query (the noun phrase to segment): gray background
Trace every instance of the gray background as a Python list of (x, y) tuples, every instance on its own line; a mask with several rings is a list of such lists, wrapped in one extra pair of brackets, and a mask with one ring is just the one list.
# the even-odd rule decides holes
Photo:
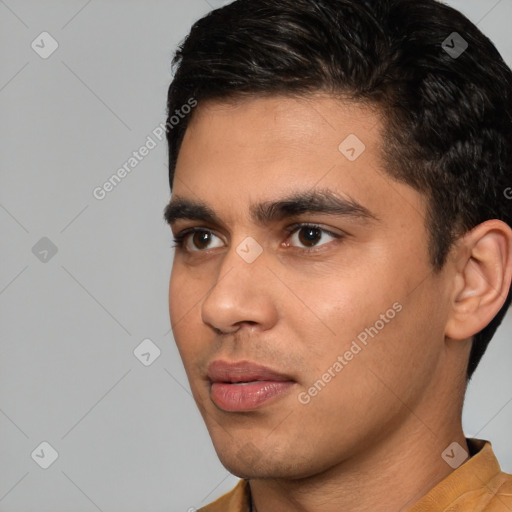
[[(162, 211), (169, 198), (165, 141), (160, 142), (102, 201), (92, 195), (140, 147), (165, 118), (165, 94), (171, 78), (170, 61), (174, 49), (196, 19), (227, 2), (210, 0), (84, 0), (50, 1), (0, 0), (0, 169), (1, 177), (0, 200), (1, 259), (0, 272), (0, 512), (183, 511), (202, 506), (232, 488), (238, 480), (220, 465), (193, 399), (170, 330), (167, 292), (172, 260), (170, 229), (162, 221)], [(463, 420), (466, 435), (490, 439), (504, 470), (512, 473), (512, 444), (510, 438), (512, 419), (512, 319), (508, 315), (471, 383), (465, 405)], [(512, 16), (512, 0), (449, 1), (471, 18), (495, 43), (508, 63), (512, 64), (512, 38), (509, 27)], [(148, 367), (134, 356), (134, 349), (147, 338), (162, 352)], [(49, 50), (49, 39), (41, 44), (39, 35), (46, 30), (60, 45), (54, 53), (44, 60), (31, 47), (32, 40)], [(38, 447), (46, 440), (59, 454), (48, 470), (37, 465), (51, 454)]]

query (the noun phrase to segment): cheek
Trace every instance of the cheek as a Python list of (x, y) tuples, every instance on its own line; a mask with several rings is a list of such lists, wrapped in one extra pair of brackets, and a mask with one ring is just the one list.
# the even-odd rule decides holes
[[(425, 308), (425, 297), (420, 293), (411, 293), (407, 276), (415, 273), (406, 267), (407, 261), (399, 262), (389, 255), (369, 261), (360, 261), (349, 270), (329, 271), (330, 277), (309, 280), (308, 286), (297, 290), (297, 294), (305, 298), (318, 319), (316, 323), (317, 331), (311, 330), (304, 334), (307, 339), (315, 340), (314, 349), (307, 347), (304, 354), (309, 357), (310, 365), (309, 379), (318, 378), (334, 364), (339, 356), (343, 357), (344, 375), (350, 374), (353, 379), (371, 378), (371, 374), (366, 375), (366, 365), (393, 378), (404, 370), (400, 367), (406, 360), (413, 364), (422, 353), (418, 349), (429, 331), (429, 313)], [(326, 335), (317, 336), (321, 332)]]
[(180, 289), (183, 289), (183, 284), (178, 276), (174, 264), (171, 271), (169, 283), (169, 309), (171, 324), (173, 327), (177, 325), (178, 319), (182, 316), (183, 306), (183, 302), (179, 300), (180, 294)]
[(192, 313), (194, 305), (198, 302), (202, 293), (200, 286), (202, 281), (193, 278), (184, 270), (182, 265), (173, 262), (169, 283), (169, 309), (172, 325), (179, 325), (182, 323), (181, 319), (187, 316), (188, 312)]
[(185, 278), (184, 274), (173, 265), (169, 282), (169, 311), (172, 330), (175, 341), (182, 358), (187, 359), (187, 354), (194, 350), (193, 343), (198, 337), (194, 331), (194, 324), (191, 320), (198, 314), (200, 291), (195, 289), (195, 281)]
[[(329, 328), (330, 334), (338, 340), (338, 349), (350, 344), (353, 337), (366, 328), (372, 325), (390, 308), (400, 295), (393, 292), (390, 286), (378, 278), (379, 272), (375, 270), (376, 264), (371, 272), (361, 266), (353, 271), (339, 271), (336, 274), (335, 269), (324, 278), (310, 280), (302, 289), (298, 291), (298, 295), (307, 298), (306, 302), (322, 323)], [(387, 275), (383, 271), (380, 275)]]

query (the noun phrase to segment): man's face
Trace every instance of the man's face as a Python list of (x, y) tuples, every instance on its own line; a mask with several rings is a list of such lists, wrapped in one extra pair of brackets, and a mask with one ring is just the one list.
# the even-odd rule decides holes
[[(304, 477), (320, 473), (398, 432), (422, 429), (422, 415), (434, 407), (442, 360), (449, 288), (445, 274), (434, 275), (429, 262), (424, 197), (411, 188), (386, 176), (379, 158), (383, 127), (376, 112), (322, 95), (299, 99), (279, 97), (244, 100), (236, 104), (213, 102), (200, 104), (182, 142), (174, 180), (173, 202), (178, 199), (205, 204), (216, 216), (212, 218), (190, 215), (191, 209), (178, 209), (172, 226), (174, 235), (196, 228), (176, 251), (170, 281), (170, 315), (174, 335), (195, 398), (223, 465), (239, 477)], [(319, 201), (301, 209), (296, 196), (328, 191), (347, 203), (334, 212), (325, 212)], [(235, 366), (242, 362), (266, 367), (280, 376), (255, 369)], [(215, 372), (217, 360), (234, 365)], [(268, 205), (288, 201), (271, 209)]]

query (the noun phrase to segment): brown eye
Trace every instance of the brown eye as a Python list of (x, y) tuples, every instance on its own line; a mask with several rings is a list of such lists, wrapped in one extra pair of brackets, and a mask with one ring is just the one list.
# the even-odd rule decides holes
[[(298, 230), (299, 236), (299, 241), (306, 246), (310, 246), (315, 245), (317, 241), (321, 238), (322, 230), (318, 228), (306, 226), (301, 228)], [(302, 233), (302, 236), (299, 234)]]
[(336, 234), (331, 232), (316, 225), (311, 225), (303, 224), (301, 225), (296, 225), (294, 229), (291, 231), (292, 235), (289, 240), (294, 240), (298, 243), (298, 247), (302, 247), (306, 249), (310, 247), (314, 247), (318, 245), (325, 245), (325, 243), (318, 244), (326, 236), (331, 238), (331, 240), (327, 239), (327, 243), (333, 239), (340, 239), (344, 237), (340, 234)]
[(210, 245), (215, 238), (218, 238), (213, 232), (207, 229), (192, 228), (183, 232), (176, 236), (174, 240), (176, 244), (175, 246), (188, 252), (201, 252), (213, 248), (221, 247), (223, 242), (219, 239), (218, 245)]
[(206, 231), (197, 231), (193, 233), (192, 234), (192, 239), (194, 247), (198, 248), (199, 249), (203, 249), (207, 248), (208, 242), (209, 242), (212, 234)]

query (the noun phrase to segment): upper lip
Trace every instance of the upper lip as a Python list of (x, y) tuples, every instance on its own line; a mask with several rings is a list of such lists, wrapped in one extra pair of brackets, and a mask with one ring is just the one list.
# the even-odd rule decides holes
[(289, 381), (293, 380), (288, 376), (277, 372), (267, 367), (246, 361), (230, 363), (222, 360), (215, 360), (208, 366), (207, 375), (212, 382), (231, 382), (233, 383), (257, 381)]

